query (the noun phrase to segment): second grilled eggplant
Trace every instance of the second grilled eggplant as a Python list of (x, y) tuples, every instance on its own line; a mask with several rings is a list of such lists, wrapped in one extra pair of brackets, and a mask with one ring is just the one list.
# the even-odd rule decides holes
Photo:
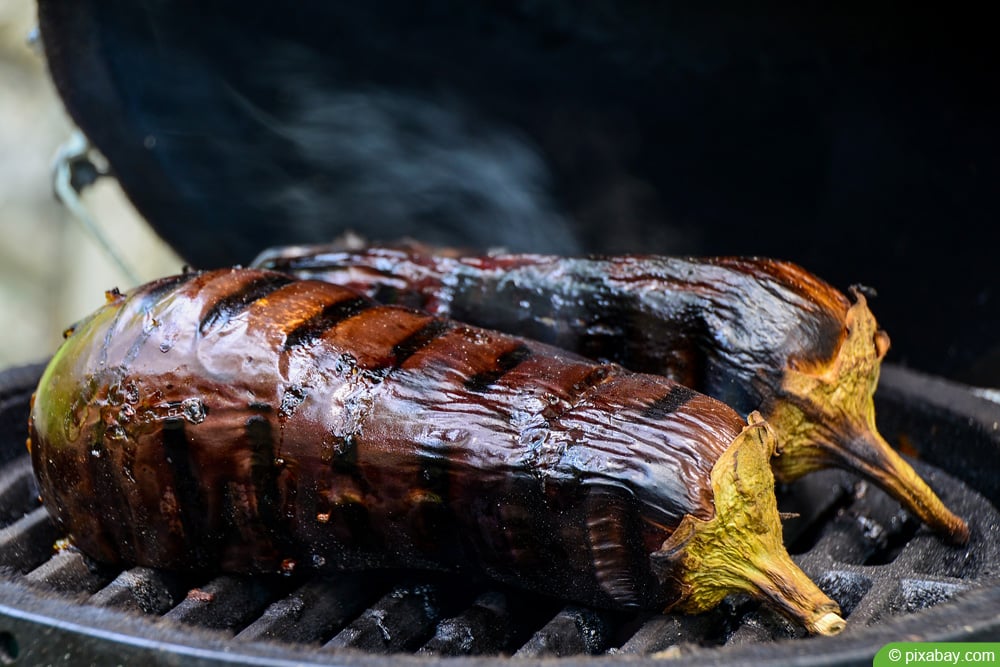
[(614, 361), (636, 371), (662, 374), (730, 404), (744, 414), (758, 409), (778, 433), (782, 452), (774, 461), (775, 475), (784, 482), (832, 465), (855, 472), (874, 482), (939, 534), (956, 543), (965, 543), (970, 535), (966, 522), (949, 510), (903, 458), (886, 442), (877, 429), (873, 399), (882, 360), (889, 347), (888, 335), (879, 329), (861, 290), (853, 288), (848, 296), (794, 263), (763, 258), (626, 256), (573, 258), (537, 255), (444, 256), (419, 249), (372, 248), (352, 250), (320, 246), (290, 247), (266, 251), (255, 263), (306, 278), (320, 279), (357, 288), (386, 303), (405, 303), (439, 315), (543, 341), (595, 358)]

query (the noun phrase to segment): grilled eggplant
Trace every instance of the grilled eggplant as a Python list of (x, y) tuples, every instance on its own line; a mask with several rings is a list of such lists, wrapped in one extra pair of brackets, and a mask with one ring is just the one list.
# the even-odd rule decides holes
[(254, 264), (292, 274), (351, 286), (387, 303), (404, 303), (442, 316), (543, 341), (597, 359), (615, 361), (634, 371), (661, 374), (728, 403), (743, 414), (758, 409), (779, 435), (782, 454), (774, 460), (774, 472), (779, 481), (791, 481), (813, 471), (834, 466), (858, 473), (878, 485), (936, 532), (955, 543), (966, 543), (970, 534), (966, 522), (949, 510), (903, 458), (887, 443), (877, 430), (873, 398), (882, 360), (889, 347), (889, 336), (878, 327), (861, 289), (851, 288), (849, 297), (796, 264), (771, 259), (724, 257), (693, 258), (642, 256), (570, 258), (538, 255), (444, 256), (418, 249), (376, 248), (345, 250), (335, 247), (283, 247), (264, 253)]
[(724, 404), (660, 376), (638, 374), (532, 341), (468, 326), (406, 308), (381, 305), (347, 288), (266, 271), (237, 269), (171, 276), (139, 287), (126, 296), (111, 292), (108, 304), (74, 328), (51, 361), (33, 397), (29, 447), (44, 504), (80, 550), (101, 561), (179, 569), (278, 572), (296, 568), (430, 568), (472, 573), (599, 607), (703, 610), (741, 590), (766, 601), (816, 634), (833, 634), (844, 627), (838, 608), (792, 561), (783, 545), (769, 462), (776, 446), (772, 431), (756, 413), (745, 419)]

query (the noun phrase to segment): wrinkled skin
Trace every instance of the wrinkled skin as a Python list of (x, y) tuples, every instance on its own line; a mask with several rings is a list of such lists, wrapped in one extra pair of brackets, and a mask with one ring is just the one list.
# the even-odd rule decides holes
[[(814, 632), (833, 633), (844, 627), (835, 606), (792, 562), (783, 548), (768, 461), (774, 450), (774, 437), (759, 418), (749, 425), (727, 405), (659, 376), (637, 374), (527, 340), (450, 322), (414, 310), (380, 305), (346, 288), (262, 271), (227, 270), (167, 277), (125, 295), (111, 294), (107, 305), (75, 328), (47, 369), (36, 393), (31, 420), (31, 455), (45, 505), (81, 550), (100, 560), (178, 569), (271, 572), (305, 568), (412, 567), (472, 571), (551, 595), (599, 606), (705, 610), (730, 592), (744, 591), (769, 601)], [(718, 552), (735, 574), (719, 584), (696, 576), (699, 569), (719, 570)]]
[(767, 258), (630, 256), (574, 258), (539, 255), (462, 256), (460, 252), (439, 252), (423, 247), (345, 249), (337, 246), (293, 246), (266, 251), (255, 263), (303, 277), (316, 278), (359, 289), (387, 303), (407, 303), (439, 315), (544, 341), (597, 359), (614, 361), (636, 371), (663, 375), (723, 401), (745, 415), (758, 409), (779, 435), (780, 456), (774, 460), (775, 475), (784, 482), (832, 465), (869, 478), (944, 538), (961, 544), (969, 538), (967, 523), (952, 513), (877, 431), (873, 399), (882, 360), (890, 346), (887, 334), (879, 329), (860, 290), (852, 288), (850, 298), (797, 265)]

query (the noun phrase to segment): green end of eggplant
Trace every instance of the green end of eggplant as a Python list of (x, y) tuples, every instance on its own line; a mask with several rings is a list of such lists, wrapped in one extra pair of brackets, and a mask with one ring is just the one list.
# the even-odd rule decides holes
[(715, 516), (707, 521), (686, 515), (677, 529), (652, 556), (653, 566), (664, 584), (678, 590), (681, 597), (667, 609), (699, 614), (714, 607), (726, 596), (735, 593), (746, 593), (769, 604), (814, 634), (834, 635), (846, 627), (837, 603), (824, 594), (792, 560), (784, 546), (770, 463), (775, 450), (775, 434), (758, 413), (752, 413), (744, 429), (712, 468), (711, 481), (714, 494)]
[[(96, 382), (81, 382), (82, 378), (90, 376), (90, 372), (86, 369), (91, 354), (101, 348), (103, 341), (93, 341), (94, 336), (105, 336), (107, 329), (103, 324), (108, 318), (114, 317), (124, 297), (116, 292), (109, 292), (107, 305), (98, 310), (66, 331), (64, 341), (46, 367), (33, 395), (29, 420), (29, 432), (35, 434), (53, 448), (74, 443), (79, 436), (80, 428), (87, 418), (86, 412), (92, 396), (87, 393), (96, 390)], [(30, 452), (32, 445), (30, 438), (27, 444)]]
[(845, 321), (846, 335), (835, 358), (828, 363), (786, 369), (782, 386), (773, 403), (762, 408), (766, 419), (781, 436), (781, 452), (773, 461), (774, 472), (779, 481), (788, 482), (814, 471), (834, 466), (862, 475), (883, 489), (927, 525), (950, 541), (962, 544), (969, 540), (969, 528), (964, 520), (952, 513), (911, 467), (882, 437), (876, 426), (874, 400), (882, 360), (889, 348), (889, 337), (879, 328), (860, 291), (851, 289), (855, 302), (849, 309)]

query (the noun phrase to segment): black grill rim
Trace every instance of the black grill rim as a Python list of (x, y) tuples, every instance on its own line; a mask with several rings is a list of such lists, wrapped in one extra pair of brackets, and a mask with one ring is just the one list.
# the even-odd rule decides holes
[[(291, 665), (363, 667), (401, 664), (425, 667), (430, 664), (445, 664), (457, 667), (492, 667), (512, 664), (536, 667), (612, 664), (665, 664), (654, 656), (607, 655), (554, 658), (460, 657), (421, 656), (410, 654), (380, 655), (345, 649), (335, 652), (319, 652), (308, 646), (242, 641), (237, 646), (227, 634), (155, 620), (91, 606), (83, 619), (78, 608), (67, 604), (64, 598), (41, 596), (18, 585), (0, 581), (0, 632), (11, 633), (18, 641), (22, 655), (28, 653), (36, 658), (72, 656), (71, 664), (106, 664), (110, 659), (122, 664), (221, 665), (234, 663), (267, 667), (287, 667)], [(725, 665), (870, 665), (877, 650), (892, 641), (995, 641), (1000, 632), (1000, 581), (991, 586), (979, 588), (953, 601), (870, 627), (851, 636), (821, 637), (746, 646), (698, 649), (670, 660), (669, 664)]]
[[(0, 651), (14, 649), (22, 657), (61, 659), (68, 652), (75, 663), (136, 662), (195, 665), (246, 664), (279, 667), (290, 665), (329, 665), (360, 666), (394, 664), (480, 666), (509, 665), (510, 657), (448, 657), (405, 654), (379, 655), (350, 650), (316, 652), (315, 647), (253, 641), (236, 643), (225, 633), (89, 606), (85, 614), (58, 595), (48, 595), (0, 578)], [(1000, 578), (936, 606), (860, 629), (846, 636), (800, 639), (761, 644), (695, 649), (672, 659), (670, 664), (728, 665), (741, 664), (778, 665), (869, 665), (879, 648), (892, 641), (983, 641), (1000, 638)], [(920, 457), (960, 479), (974, 471), (967, 483), (996, 504), (1000, 482), (988, 473), (1000, 468), (1000, 405), (974, 394), (968, 387), (888, 364), (884, 369), (877, 397), (878, 412), (892, 417), (884, 431), (889, 439), (935, 426), (939, 438), (944, 430), (962, 436), (943, 454), (923, 446), (919, 437), (911, 438)], [(554, 658), (517, 658), (518, 665), (664, 664), (650, 655), (601, 655)], [(37, 377), (41, 364), (1, 372), (0, 377)], [(0, 392), (0, 404), (15, 397)]]

